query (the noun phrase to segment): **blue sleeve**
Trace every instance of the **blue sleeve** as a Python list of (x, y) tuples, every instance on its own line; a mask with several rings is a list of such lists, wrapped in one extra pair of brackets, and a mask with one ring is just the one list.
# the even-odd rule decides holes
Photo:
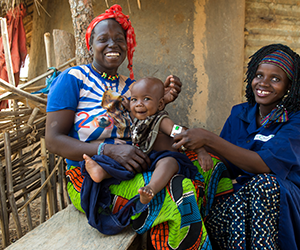
[(294, 174), (298, 173), (298, 179), (300, 176), (300, 112), (297, 112), (290, 117), (289, 121), (284, 124), (272, 139), (267, 142), (262, 146), (261, 150), (257, 152), (271, 170), (273, 172), (282, 179), (290, 178), (294, 179)]
[(66, 70), (57, 77), (54, 80), (51, 85), (50, 90), (48, 95), (47, 106), (47, 112), (62, 110), (71, 110), (76, 111), (77, 105), (78, 105), (80, 89), (82, 82), (81, 80), (76, 78), (74, 75), (70, 74), (71, 69)]

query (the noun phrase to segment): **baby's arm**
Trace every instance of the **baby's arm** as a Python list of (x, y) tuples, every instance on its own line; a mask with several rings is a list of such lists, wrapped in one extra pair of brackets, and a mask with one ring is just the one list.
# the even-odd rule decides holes
[(201, 148), (195, 151), (196, 152), (198, 157), (198, 161), (200, 165), (204, 172), (205, 172), (213, 168), (213, 163), (211, 155), (208, 153), (207, 152), (204, 147)]
[(170, 136), (174, 125), (174, 123), (170, 118), (166, 117), (167, 118), (163, 118), (160, 124), (160, 129), (159, 127), (160, 132), (161, 132), (169, 136)]

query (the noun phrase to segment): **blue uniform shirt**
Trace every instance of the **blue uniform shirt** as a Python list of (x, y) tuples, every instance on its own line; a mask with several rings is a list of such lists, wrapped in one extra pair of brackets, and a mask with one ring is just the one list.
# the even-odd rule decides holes
[[(271, 124), (268, 128), (258, 127), (256, 123), (256, 113), (258, 109), (258, 105), (252, 106), (247, 103), (243, 103), (233, 107), (231, 113), (224, 126), (220, 136), (226, 140), (240, 147), (257, 152), (276, 177), (280, 187), (280, 208), (279, 231), (279, 242), (281, 246), (288, 244), (292, 249), (296, 249), (300, 247), (300, 111), (287, 114), (289, 118), (287, 122)], [(250, 179), (254, 174), (242, 170), (230, 163), (229, 164), (233, 173), (233, 177), (237, 179), (238, 184), (242, 185)]]

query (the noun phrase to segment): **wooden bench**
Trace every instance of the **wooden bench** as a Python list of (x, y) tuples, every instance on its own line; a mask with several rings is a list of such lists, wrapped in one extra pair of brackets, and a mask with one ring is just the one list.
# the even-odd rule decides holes
[(41, 250), (56, 249), (70, 249), (75, 250), (90, 249), (128, 249), (132, 250), (139, 249), (146, 249), (142, 247), (144, 236), (139, 235), (130, 227), (126, 228), (119, 234), (111, 236), (104, 235), (88, 224), (86, 216), (77, 210), (73, 205), (69, 205), (68, 207), (52, 216), (50, 219), (40, 225), (6, 248), (8, 250), (26, 250), (37, 249)]

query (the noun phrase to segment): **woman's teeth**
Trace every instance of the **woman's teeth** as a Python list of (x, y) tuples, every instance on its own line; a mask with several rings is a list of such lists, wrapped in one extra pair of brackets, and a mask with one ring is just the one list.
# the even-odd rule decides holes
[(113, 57), (114, 58), (119, 57), (120, 54), (118, 53), (107, 53), (106, 56), (109, 57)]
[(259, 94), (266, 95), (271, 93), (268, 91), (257, 90), (257, 93)]

